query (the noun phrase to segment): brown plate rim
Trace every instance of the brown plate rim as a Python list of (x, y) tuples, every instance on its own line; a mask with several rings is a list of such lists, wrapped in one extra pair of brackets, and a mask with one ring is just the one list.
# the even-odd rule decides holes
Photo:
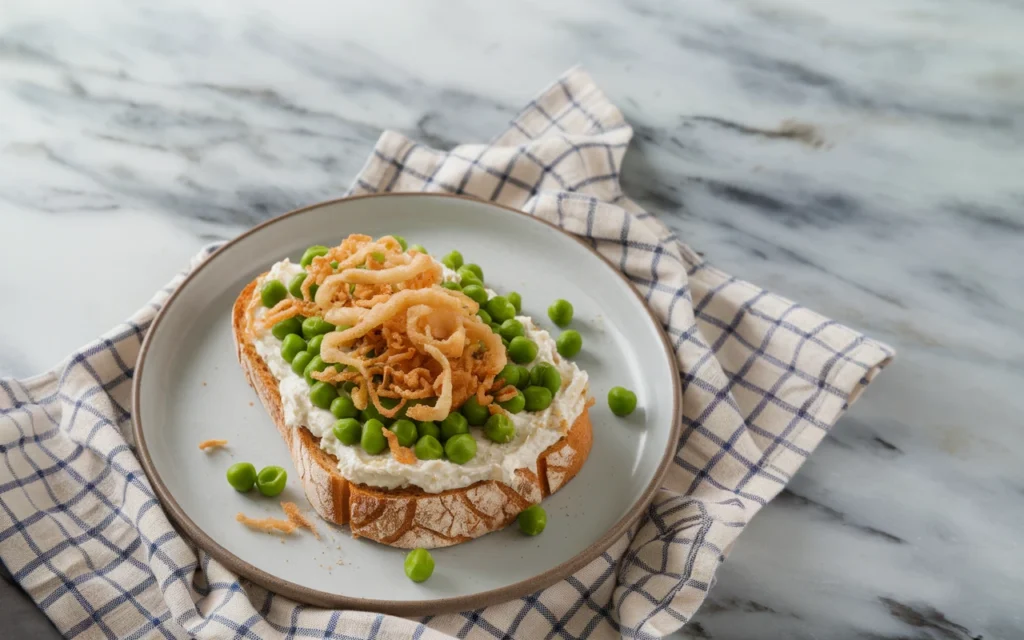
[(638, 521), (660, 487), (674, 457), (681, 430), (682, 395), (679, 375), (672, 376), (673, 396), (672, 424), (668, 446), (650, 482), (634, 505), (596, 541), (572, 558), (537, 575), (503, 587), (462, 596), (403, 602), (343, 596), (305, 587), (275, 576), (243, 560), (217, 543), (190, 519), (167, 489), (155, 468), (146, 445), (138, 409), (140, 405), (140, 385), (150, 344), (166, 312), (174, 303), (178, 295), (198, 273), (213, 263), (221, 253), (247, 237), (283, 219), (315, 209), (340, 203), (371, 198), (392, 198), (419, 197), (467, 200), (523, 216), (542, 224), (572, 239), (609, 266), (612, 272), (625, 282), (641, 304), (662, 340), (666, 355), (673, 370), (679, 369), (671, 344), (661, 324), (632, 283), (607, 259), (582, 240), (546, 221), (514, 208), (463, 195), (436, 193), (399, 192), (348, 196), (320, 202), (293, 210), (263, 222), (229, 240), (187, 275), (165, 302), (153, 321), (141, 345), (132, 384), (132, 428), (140, 461), (160, 501), (172, 519), (196, 544), (233, 571), (274, 592), (298, 601), (329, 608), (356, 609), (402, 616), (414, 616), (477, 609), (514, 599), (545, 588), (581, 569), (609, 548)]

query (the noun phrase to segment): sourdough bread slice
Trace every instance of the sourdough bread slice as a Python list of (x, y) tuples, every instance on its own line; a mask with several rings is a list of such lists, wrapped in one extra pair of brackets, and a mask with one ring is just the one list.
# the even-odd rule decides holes
[(401, 548), (437, 548), (461, 543), (507, 526), (524, 509), (561, 488), (578, 473), (589, 454), (592, 442), (592, 425), (586, 407), (564, 437), (539, 455), (536, 474), (527, 469), (517, 469), (512, 485), (493, 480), (479, 482), (467, 487), (436, 493), (427, 493), (418, 488), (384, 489), (350, 482), (338, 472), (337, 458), (319, 448), (319, 440), (305, 427), (294, 429), (286, 425), (277, 381), (255, 349), (251, 327), (251, 302), (257, 294), (258, 277), (242, 291), (234, 304), (232, 323), (238, 358), (244, 373), (287, 444), (308, 500), (316, 512), (326, 521), (340, 525), (349, 524), (354, 535)]

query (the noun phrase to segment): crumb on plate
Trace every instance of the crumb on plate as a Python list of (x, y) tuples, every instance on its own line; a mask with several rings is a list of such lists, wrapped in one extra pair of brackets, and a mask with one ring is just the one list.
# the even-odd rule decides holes
[(283, 520), (270, 517), (259, 519), (251, 518), (240, 512), (236, 516), (236, 520), (241, 523), (250, 528), (267, 533), (280, 532), (284, 534), (290, 534), (299, 526), (288, 520)]
[(301, 513), (298, 506), (292, 502), (282, 502), (281, 506), (287, 517), (289, 522), (299, 527), (305, 528), (311, 531), (318, 541), (320, 539), (320, 535), (316, 529), (315, 525)]
[(198, 444), (199, 449), (204, 451), (208, 449), (215, 448), (223, 447), (228, 444), (228, 440), (224, 439), (210, 439), (202, 442)]

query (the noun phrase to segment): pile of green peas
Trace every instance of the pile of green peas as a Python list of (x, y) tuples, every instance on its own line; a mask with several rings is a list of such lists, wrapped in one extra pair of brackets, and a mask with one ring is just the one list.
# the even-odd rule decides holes
[[(525, 327), (515, 316), (521, 313), (522, 300), (519, 293), (513, 292), (506, 296), (499, 295), (489, 298), (484, 287), (482, 269), (476, 264), (463, 265), (463, 256), (457, 251), (452, 251), (441, 261), (460, 275), (460, 283), (444, 283), (445, 288), (460, 290), (480, 305), (479, 316), (501, 337), (509, 358), (515, 365), (525, 365), (535, 360), (538, 352), (538, 346), (525, 335)], [(567, 358), (573, 357), (581, 351), (583, 342), (581, 334), (573, 329), (565, 329), (556, 340), (556, 348), (559, 354)], [(558, 299), (548, 308), (548, 317), (558, 326), (564, 329), (572, 322), (574, 311), (572, 304), (564, 299)], [(529, 410), (544, 410), (550, 403), (542, 392), (534, 390), (529, 393), (532, 399), (528, 405), (539, 408)], [(506, 381), (516, 386), (515, 378), (505, 375)], [(558, 391), (554, 388), (552, 394)]]

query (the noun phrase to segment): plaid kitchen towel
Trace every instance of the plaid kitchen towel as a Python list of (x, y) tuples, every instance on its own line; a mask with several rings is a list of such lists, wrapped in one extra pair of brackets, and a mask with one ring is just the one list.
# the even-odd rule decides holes
[(548, 589), (493, 607), (413, 621), (370, 613), (324, 610), (300, 605), (241, 580), (180, 535), (162, 510), (131, 448), (129, 386), (141, 338), (181, 275), (132, 318), (68, 358), (59, 368), (30, 380), (0, 380), (0, 560), (67, 637), (266, 638), (656, 638), (676, 630), (692, 616), (705, 597), (727, 550), (756, 512), (783, 488), (823, 436), (893, 355), (891, 349), (811, 310), (713, 268), (620, 190), (619, 171), (633, 130), (585, 73), (574, 69), (527, 106), (506, 132), (490, 143), (436, 151), (389, 131), (382, 136), (351, 192), (432, 191), (466, 194), (526, 210), (586, 240), (628, 276), (661, 319), (675, 349), (684, 391), (683, 430), (670, 473), (641, 523), (583, 570)]

